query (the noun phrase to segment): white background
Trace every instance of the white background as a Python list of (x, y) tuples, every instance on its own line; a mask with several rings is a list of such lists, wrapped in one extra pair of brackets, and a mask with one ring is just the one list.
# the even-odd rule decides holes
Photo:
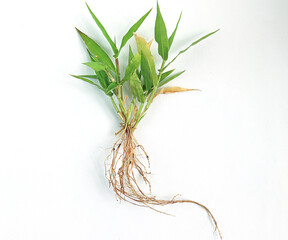
[[(136, 132), (137, 138), (150, 155), (153, 191), (158, 197), (169, 198), (180, 192), (182, 196), (202, 203), (209, 207), (219, 223), (224, 239), (243, 240), (267, 239), (288, 240), (288, 234), (288, 57), (288, 3), (284, 0), (236, 0), (168, 1), (160, 0), (160, 6), (170, 35), (182, 9), (183, 14), (171, 53), (171, 57), (193, 40), (216, 29), (222, 28), (218, 33), (194, 47), (178, 59), (173, 66), (179, 70), (187, 69), (184, 75), (170, 84), (190, 88), (198, 88), (203, 91), (159, 96), (156, 100)], [(94, 87), (77, 79), (72, 78), (67, 74), (84, 74), (90, 72), (82, 63), (88, 60), (84, 47), (75, 30), (75, 26), (97, 39), (110, 54), (111, 50), (87, 11), (84, 1), (68, 0), (28, 1), (3, 1), (0, 5), (0, 17), (1, 33), (0, 42), (1, 80), (0, 97), (1, 113), (0, 138), (1, 142), (0, 163), (0, 240), (64, 240), (93, 240), (97, 239), (118, 240), (195, 239), (199, 240), (218, 239), (213, 233), (213, 226), (204, 210), (194, 205), (169, 206), (161, 209), (177, 216), (171, 217), (125, 203), (118, 204), (104, 176), (103, 162), (115, 139), (114, 134), (119, 128), (119, 122), (108, 99)], [(95, 1), (89, 0), (89, 4), (114, 39), (114, 33), (119, 43), (126, 30), (141, 16), (153, 6), (153, 10), (138, 32), (149, 40), (153, 37), (156, 1), (152, 0)], [(126, 62), (127, 47), (120, 57), (122, 71)], [(155, 41), (152, 46), (153, 52), (158, 52)], [(132, 39), (129, 44), (135, 45)]]

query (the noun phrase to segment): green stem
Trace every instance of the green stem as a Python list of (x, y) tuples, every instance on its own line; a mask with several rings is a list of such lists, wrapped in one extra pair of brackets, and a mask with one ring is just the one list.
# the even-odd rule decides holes
[(127, 112), (123, 102), (122, 99), (117, 96), (118, 102), (119, 100), (119, 105), (126, 119), (127, 119)]
[(112, 96), (110, 96), (110, 98), (115, 109), (117, 113), (120, 112)]
[(112, 96), (110, 96), (110, 98), (115, 109), (117, 113), (121, 119), (123, 122), (124, 120), (124, 119), (122, 115), (115, 102)]
[[(156, 92), (158, 88), (158, 86), (155, 86), (148, 99), (147, 103), (143, 112), (140, 116), (140, 118), (144, 115), (150, 106)], [(165, 62), (167, 61), (163, 60), (160, 70), (159, 69), (158, 83), (158, 85), (161, 78), (162, 74), (164, 70), (163, 68), (165, 64)]]
[(138, 119), (136, 123), (133, 127), (135, 129), (136, 129), (139, 123), (145, 115), (144, 113), (140, 119), (139, 117), (139, 121)]
[(144, 103), (141, 103), (141, 104), (135, 117), (136, 122), (137, 121), (139, 116), (141, 113), (144, 106)]
[(120, 83), (120, 73), (119, 62), (118, 58), (115, 59), (117, 74), (116, 72), (117, 76), (117, 82)]
[(159, 71), (158, 84), (160, 80), (163, 72), (165, 68), (164, 67), (164, 66), (166, 62), (166, 60), (163, 60), (161, 67)]
[(130, 120), (133, 109), (133, 108), (135, 101), (135, 97), (134, 97), (130, 104), (130, 106), (128, 112), (127, 119), (126, 120), (126, 124), (128, 124)]
[(151, 93), (148, 99), (147, 103), (143, 112), (141, 115), (142, 116), (148, 109), (150, 105), (157, 90), (157, 87), (155, 87)]
[[(117, 73), (116, 74), (117, 83), (120, 83), (121, 79), (120, 72), (119, 61), (118, 56), (116, 59), (115, 57), (116, 69)], [(123, 100), (123, 91), (121, 86), (120, 85), (118, 89), (117, 87), (117, 93), (122, 100)]]

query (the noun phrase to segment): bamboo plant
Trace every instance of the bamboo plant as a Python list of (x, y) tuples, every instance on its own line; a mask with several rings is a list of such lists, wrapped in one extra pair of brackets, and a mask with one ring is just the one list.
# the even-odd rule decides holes
[[(86, 3), (87, 7), (92, 17), (111, 47), (114, 54), (111, 58), (97, 42), (78, 29), (76, 29), (86, 46), (90, 61), (84, 64), (95, 72), (91, 75), (71, 75), (74, 77), (85, 81), (93, 85), (103, 92), (110, 100), (120, 120), (120, 129), (116, 134), (118, 138), (115, 143), (110, 154), (105, 161), (106, 175), (110, 185), (114, 190), (118, 198), (132, 203), (138, 205), (145, 206), (157, 211), (162, 212), (155, 208), (158, 205), (164, 205), (178, 203), (193, 203), (201, 207), (207, 211), (214, 223), (220, 238), (222, 239), (216, 220), (208, 208), (197, 202), (189, 200), (177, 200), (173, 198), (170, 200), (161, 200), (152, 195), (150, 182), (147, 177), (148, 172), (146, 165), (150, 166), (149, 157), (143, 146), (138, 143), (134, 136), (134, 132), (140, 122), (146, 114), (154, 98), (159, 94), (173, 93), (194, 90), (180, 87), (164, 87), (167, 83), (183, 74), (184, 71), (175, 72), (175, 69), (170, 69), (171, 64), (182, 54), (193, 46), (217, 32), (219, 29), (208, 34), (193, 42), (188, 46), (179, 52), (175, 57), (170, 60), (169, 52), (173, 43), (181, 17), (182, 12), (172, 33), (168, 38), (167, 30), (157, 2), (157, 11), (154, 32), (154, 37), (158, 47), (158, 53), (162, 60), (161, 66), (157, 67), (150, 49), (153, 39), (148, 42), (141, 36), (136, 33), (140, 26), (150, 13), (152, 9), (145, 13), (127, 32), (122, 39), (121, 44), (118, 48), (115, 41), (112, 40), (104, 27)], [(119, 64), (119, 55), (123, 50), (129, 51), (125, 73), (121, 74)], [(137, 50), (132, 50), (131, 46), (127, 49), (126, 45), (133, 36), (136, 42)], [(148, 188), (146, 191), (139, 184), (139, 175)], [(146, 164), (139, 156), (145, 156), (147, 161)], [(129, 87), (122, 88), (126, 83)]]

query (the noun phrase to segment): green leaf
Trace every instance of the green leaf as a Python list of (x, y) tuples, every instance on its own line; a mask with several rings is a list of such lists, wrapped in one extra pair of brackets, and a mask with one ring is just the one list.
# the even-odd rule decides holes
[(92, 81), (80, 75), (70, 75), (74, 77), (82, 80), (96, 86), (101, 90), (105, 92), (105, 89), (100, 86)]
[(186, 70), (182, 71), (178, 73), (177, 73), (174, 75), (173, 75), (170, 77), (160, 82), (159, 81), (159, 86), (157, 87), (160, 87), (166, 84), (172, 80), (176, 78), (181, 75), (181, 74), (185, 72), (185, 71)]
[(162, 73), (161, 77), (160, 82), (162, 81), (170, 75), (175, 69)]
[[(99, 78), (95, 75), (76, 75), (79, 77), (88, 78), (97, 79)], [(76, 76), (74, 75), (70, 75), (74, 77)]]
[(174, 39), (178, 26), (182, 15), (182, 11), (181, 13), (178, 20), (175, 28), (173, 32), (169, 38), (169, 49), (170, 49)]
[(143, 103), (145, 102), (145, 98), (141, 83), (141, 82), (138, 77), (136, 73), (136, 71), (135, 70), (130, 79), (130, 86), (133, 96), (136, 97), (139, 102)]
[[(129, 64), (131, 60), (134, 56), (133, 52), (130, 45), (129, 46), (129, 59), (128, 64)], [(141, 71), (140, 73), (139, 69), (137, 69), (136, 72), (138, 76), (139, 79), (141, 79)]]
[(97, 43), (85, 34), (76, 28), (77, 31), (89, 50), (96, 58), (96, 59), (105, 64), (112, 70), (115, 71), (115, 67), (109, 56), (107, 54)]
[(144, 78), (144, 82), (145, 90), (149, 91), (153, 85), (155, 88), (158, 84), (158, 77), (156, 71), (155, 65), (154, 58), (151, 53), (149, 46), (145, 39), (138, 35), (139, 34), (134, 34), (136, 41), (138, 52), (141, 53), (141, 74)]
[(162, 16), (160, 10), (158, 2), (157, 3), (157, 13), (155, 25), (155, 40), (158, 44), (158, 52), (160, 56), (161, 56), (163, 60), (167, 60), (168, 58), (169, 44), (166, 27)]
[(164, 68), (165, 69), (173, 62), (174, 62), (179, 55), (185, 52), (191, 47), (195, 45), (208, 37), (219, 31), (221, 29), (219, 29), (206, 35), (202, 37), (196, 41), (192, 42), (187, 48), (179, 52), (174, 59), (167, 64)]
[(106, 89), (109, 85), (112, 82), (110, 82), (107, 74), (106, 71), (98, 71), (100, 72), (96, 72), (97, 77), (102, 87)]
[(87, 51), (89, 55), (90, 61), (95, 62), (98, 60), (93, 56), (89, 50), (88, 48)]
[(113, 83), (110, 83), (105, 92), (107, 93), (105, 94), (108, 94), (113, 90), (118, 87), (118, 84), (115, 82), (111, 82)]
[(128, 31), (123, 37), (122, 39), (121, 46), (119, 52), (120, 52), (123, 47), (124, 47), (128, 40), (132, 37), (134, 32), (136, 32), (146, 18), (148, 16), (152, 9), (150, 9), (147, 13), (140, 18)]
[[(95, 78), (99, 80), (100, 84), (103, 88), (107, 88), (110, 83), (108, 76), (106, 72), (107, 71), (95, 71), (95, 74), (97, 75), (92, 75), (90, 76), (95, 76)], [(94, 62), (98, 62), (98, 60), (92, 55), (88, 49), (87, 50), (87, 51), (89, 55), (91, 61)], [(88, 74), (87, 76), (89, 76)]]
[(130, 61), (126, 69), (124, 79), (123, 77), (123, 81), (131, 80), (130, 79), (131, 77), (134, 72), (140, 67), (141, 61), (141, 56), (138, 52)]
[(141, 58), (141, 73), (143, 77), (144, 81), (144, 85), (143, 87), (145, 91), (149, 92), (151, 90), (154, 85), (152, 80), (151, 73), (149, 68), (149, 64), (146, 58), (144, 56), (142, 51)]
[(103, 63), (99, 62), (87, 62), (89, 63), (84, 63), (82, 64), (86, 65), (91, 68), (95, 71), (97, 72), (103, 70), (105, 71), (106, 67), (107, 68)]
[(112, 40), (108, 34), (106, 30), (99, 20), (98, 19), (94, 14), (90, 8), (86, 2), (86, 4), (88, 9), (94, 20), (102, 32), (105, 37), (109, 43), (115, 55), (116, 54), (118, 53), (118, 50), (115, 44)]
[(129, 46), (129, 54), (128, 65), (134, 56), (133, 52), (130, 45)]

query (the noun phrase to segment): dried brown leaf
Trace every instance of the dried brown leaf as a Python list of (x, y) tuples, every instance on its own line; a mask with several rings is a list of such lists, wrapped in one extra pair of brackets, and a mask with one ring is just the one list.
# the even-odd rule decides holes
[(154, 95), (153, 99), (160, 94), (176, 93), (177, 92), (184, 92), (189, 91), (198, 90), (200, 89), (191, 89), (179, 87), (175, 86), (177, 87), (170, 87), (162, 88)]

